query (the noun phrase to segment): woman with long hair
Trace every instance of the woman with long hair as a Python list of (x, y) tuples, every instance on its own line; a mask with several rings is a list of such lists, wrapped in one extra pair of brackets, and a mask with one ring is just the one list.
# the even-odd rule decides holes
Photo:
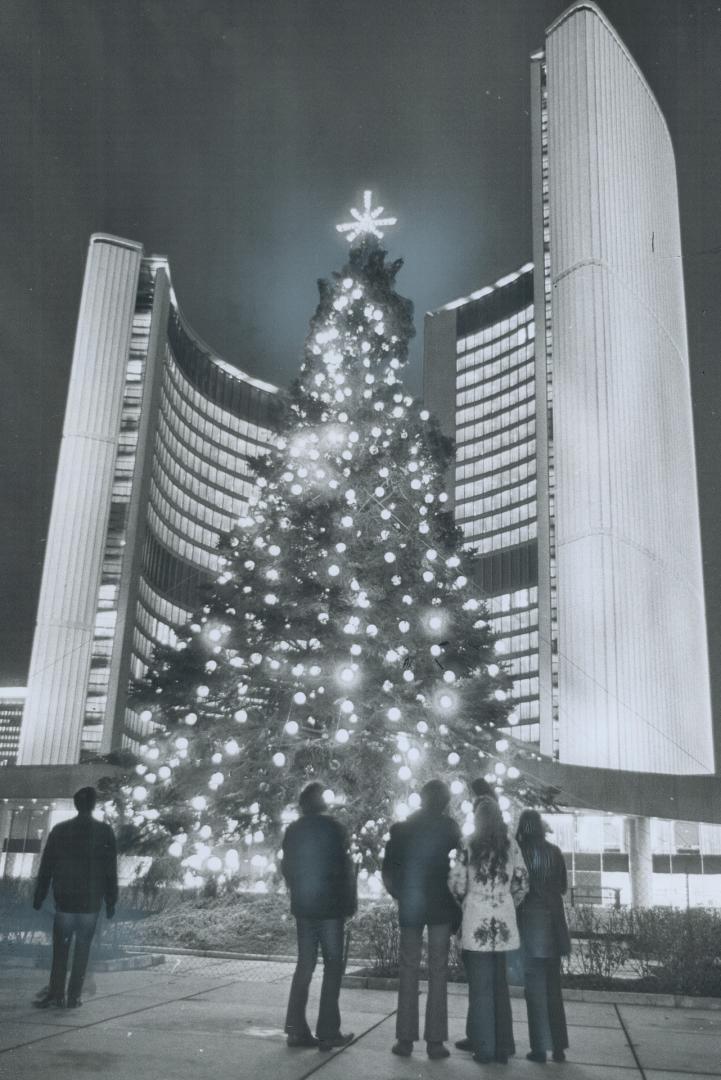
[(561, 990), (561, 956), (570, 954), (570, 940), (562, 899), (567, 887), (566, 867), (560, 848), (546, 840), (547, 826), (536, 810), (524, 810), (520, 817), (516, 835), (529, 873), (529, 891), (518, 910), (518, 921), (521, 938), (526, 1000), (531, 1050), (527, 1059), (544, 1064), (549, 1050), (554, 1061), (564, 1061), (568, 1040), (565, 1014)]
[(448, 877), (450, 890), (462, 906), (461, 940), (463, 960), (468, 979), (469, 997), (466, 1030), (467, 1038), (456, 1044), (458, 1048), (473, 1051), (474, 1060), (480, 1063), (497, 1062), (506, 1063), (509, 1056), (515, 1053), (510, 1000), (506, 975), (506, 952), (518, 948), (520, 943), (515, 910), (527, 892), (527, 876), (524, 860), (516, 842), (509, 834), (497, 801), (489, 795), (481, 795), (474, 803), (475, 828), (462, 847)]

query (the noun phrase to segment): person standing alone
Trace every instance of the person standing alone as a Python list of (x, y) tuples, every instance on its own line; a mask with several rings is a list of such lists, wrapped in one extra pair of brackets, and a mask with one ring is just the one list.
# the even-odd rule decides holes
[[(289, 997), (285, 1027), (288, 1047), (316, 1047), (326, 1051), (349, 1044), (355, 1036), (340, 1032), (339, 997), (344, 966), (344, 922), (356, 912), (356, 875), (349, 849), (348, 837), (342, 825), (327, 813), (322, 783), (312, 782), (303, 789), (299, 798), (300, 817), (287, 827), (283, 840), (282, 872), (290, 893), (292, 913), (296, 918), (298, 957)], [(324, 966), (316, 1033), (314, 1038), (306, 1019), (307, 1000), (320, 946)]]
[(382, 874), (387, 891), (397, 900), (400, 929), (400, 972), (396, 1035), (397, 1041), (391, 1050), (395, 1055), (406, 1057), (412, 1053), (414, 1041), (419, 1038), (419, 970), (424, 925), (428, 927), (428, 995), (426, 1005), (424, 1037), (430, 1059), (446, 1058), (449, 1052), (444, 1044), (448, 1037), (447, 1000), (448, 956), (451, 932), (460, 924), (460, 911), (448, 889), (449, 853), (460, 845), (461, 836), (458, 824), (445, 813), (451, 797), (448, 787), (441, 780), (430, 780), (421, 791), (421, 808), (405, 821), (392, 825), (385, 851)]
[(98, 821), (92, 816), (97, 800), (97, 793), (93, 787), (84, 787), (74, 794), (77, 816), (55, 826), (50, 832), (42, 856), (35, 888), (33, 907), (39, 911), (51, 885), (56, 908), (53, 926), (53, 947), (50, 980), (47, 991), (32, 1004), (39, 1008), (64, 1005), (69, 949), (74, 938), (73, 962), (67, 989), (67, 1007), (82, 1006), (81, 995), (92, 941), (103, 901), (109, 920), (114, 915), (118, 894), (116, 845), (113, 830), (109, 825)]

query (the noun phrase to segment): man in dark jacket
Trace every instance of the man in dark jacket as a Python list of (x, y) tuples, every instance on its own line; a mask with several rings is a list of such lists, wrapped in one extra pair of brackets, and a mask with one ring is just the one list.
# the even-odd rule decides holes
[(51, 830), (42, 855), (33, 902), (34, 908), (39, 911), (51, 885), (56, 908), (53, 927), (53, 950), (49, 989), (33, 1003), (40, 1008), (65, 1005), (65, 988), (68, 958), (71, 941), (75, 939), (72, 968), (68, 985), (67, 1007), (77, 1007), (82, 1004), (81, 995), (91, 945), (101, 906), (104, 900), (108, 919), (113, 917), (118, 894), (116, 846), (114, 834), (110, 826), (94, 819), (92, 815), (97, 799), (96, 790), (90, 786), (77, 791), (73, 800), (78, 813), (76, 817), (58, 824)]
[(398, 1056), (409, 1056), (419, 1035), (419, 969), (424, 925), (428, 926), (428, 966), (429, 984), (426, 1008), (424, 1037), (429, 1058), (436, 1059), (447, 1057), (449, 1052), (443, 1044), (448, 1037), (447, 1006), (448, 955), (451, 933), (460, 923), (460, 910), (448, 889), (449, 853), (459, 846), (461, 837), (458, 825), (445, 813), (450, 800), (450, 791), (441, 780), (431, 780), (421, 790), (421, 808), (404, 822), (393, 824), (385, 851), (383, 878), (387, 890), (398, 901), (400, 930), (399, 989), (395, 1044), (392, 1049)]
[[(304, 787), (299, 799), (300, 817), (288, 826), (283, 839), (282, 871), (290, 893), (292, 914), (296, 917), (298, 949), (298, 960), (291, 987), (285, 1027), (288, 1045), (292, 1047), (318, 1046), (322, 1051), (346, 1045), (353, 1040), (353, 1034), (342, 1034), (340, 1030), (339, 996), (344, 965), (344, 920), (356, 912), (356, 874), (350, 854), (347, 834), (341, 824), (327, 813), (321, 783), (313, 782)], [(324, 966), (316, 1034), (314, 1039), (306, 1019), (307, 999), (320, 945)]]

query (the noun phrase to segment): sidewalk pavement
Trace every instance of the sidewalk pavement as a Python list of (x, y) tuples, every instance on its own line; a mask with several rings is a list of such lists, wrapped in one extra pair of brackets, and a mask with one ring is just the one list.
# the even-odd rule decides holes
[[(341, 999), (344, 1031), (355, 1031), (356, 1041), (344, 1050), (325, 1055), (316, 1050), (288, 1050), (282, 1028), (292, 966), (280, 963), (169, 957), (163, 965), (147, 970), (97, 974), (97, 993), (76, 1010), (36, 1010), (30, 1002), (45, 980), (42, 971), (0, 967), (0, 1080), (72, 1080), (96, 1076), (114, 1080), (300, 1080), (317, 1075), (317, 1080), (470, 1080), (484, 1077), (511, 1080), (544, 1076), (567, 1080), (689, 1080), (695, 1077), (721, 1077), (721, 1011), (567, 1002), (570, 1045), (566, 1064), (539, 1066), (527, 1061), (528, 1039), (523, 999), (512, 1000), (517, 1056), (507, 1065), (478, 1066), (469, 1055), (456, 1051), (445, 1061), (429, 1062), (423, 1043), (417, 1043), (411, 1059), (398, 1059), (389, 1052), (394, 1039), (395, 994), (388, 991), (343, 989)], [(466, 993), (449, 994), (450, 1044), (464, 1035)], [(311, 994), (309, 1017), (314, 1018), (319, 986), (318, 973)]]

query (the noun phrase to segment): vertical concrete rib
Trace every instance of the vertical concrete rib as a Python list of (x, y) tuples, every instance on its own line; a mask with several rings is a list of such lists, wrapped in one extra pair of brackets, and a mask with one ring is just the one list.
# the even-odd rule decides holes
[(579, 3), (554, 22), (547, 35), (555, 441), (557, 480), (556, 522), (559, 626), (560, 758), (570, 763), (671, 773), (701, 773), (714, 768), (704, 599), (675, 166), (670, 138), (658, 106), (630, 55), (594, 4)]
[(47, 544), (17, 764), (73, 764), (79, 756), (98, 587), (109, 510), (132, 320), (143, 248), (137, 245), (95, 235), (90, 242), (81, 300), (66, 411)]

